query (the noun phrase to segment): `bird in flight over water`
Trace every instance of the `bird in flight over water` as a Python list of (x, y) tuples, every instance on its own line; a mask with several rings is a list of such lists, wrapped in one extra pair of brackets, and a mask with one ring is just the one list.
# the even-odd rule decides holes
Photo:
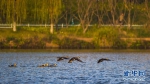
[(102, 58), (98, 60), (97, 63), (99, 63), (105, 61), (112, 61), (110, 59), (106, 58)]
[(84, 62), (78, 58), (81, 58), (79, 57), (73, 57), (67, 62), (70, 63), (71, 63), (75, 60), (80, 62)]
[(67, 56), (63, 56), (65, 57), (56, 57), (58, 58), (57, 61), (60, 61), (65, 59), (69, 59), (69, 57)]

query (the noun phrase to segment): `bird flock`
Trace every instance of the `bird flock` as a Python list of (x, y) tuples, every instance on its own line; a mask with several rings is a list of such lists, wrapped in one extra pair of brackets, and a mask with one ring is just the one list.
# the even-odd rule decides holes
[[(72, 63), (73, 61), (77, 61), (82, 63), (86, 63), (84, 62), (79, 58), (81, 57), (74, 57), (70, 58), (67, 56), (63, 56), (61, 57), (57, 57), (57, 61), (61, 61), (64, 60), (69, 59), (68, 63)], [(36, 67), (57, 67), (57, 64), (52, 64), (47, 63), (39, 65)], [(112, 61), (110, 59), (106, 58), (102, 58), (98, 60), (97, 63), (99, 63), (105, 61)], [(17, 64), (15, 62), (14, 64), (8, 65), (8, 67), (17, 67)]]

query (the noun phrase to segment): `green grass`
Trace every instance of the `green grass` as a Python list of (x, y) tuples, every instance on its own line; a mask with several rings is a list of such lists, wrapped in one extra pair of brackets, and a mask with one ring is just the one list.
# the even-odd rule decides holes
[[(120, 36), (121, 34), (121, 37), (127, 37), (129, 38), (134, 36), (135, 37), (150, 37), (150, 29), (143, 28), (139, 28), (135, 29), (135, 28), (128, 30), (126, 29), (128, 28), (122, 28), (120, 33), (118, 30), (119, 30), (118, 28), (110, 27), (103, 27), (99, 28), (93, 27), (89, 27), (89, 28), (85, 34), (83, 34), (83, 29), (79, 27), (70, 27), (68, 28), (60, 28), (57, 32), (55, 29), (54, 34), (54, 35), (71, 36), (82, 37), (91, 38), (95, 38), (97, 36), (102, 36), (100, 35), (104, 36), (102, 34), (109, 36), (109, 37), (115, 34)], [(30, 37), (35, 36), (35, 35), (40, 37), (43, 38), (41, 37), (46, 37), (50, 35), (49, 30), (51, 30), (47, 27), (18, 27), (17, 30), (17, 32), (13, 32), (12, 29), (0, 29), (0, 38), (4, 38), (8, 37), (13, 36), (17, 38), (26, 38)], [(126, 35), (123, 35), (123, 31), (126, 32)]]

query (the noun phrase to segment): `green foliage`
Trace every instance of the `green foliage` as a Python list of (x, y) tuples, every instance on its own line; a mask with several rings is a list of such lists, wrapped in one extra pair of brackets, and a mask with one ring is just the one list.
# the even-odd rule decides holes
[(58, 44), (59, 40), (60, 41), (57, 36), (58, 35), (53, 34), (49, 34), (48, 36), (48, 40), (46, 41), (52, 42)]
[(32, 37), (34, 38), (30, 38), (20, 41), (18, 41), (19, 45), (18, 44), (18, 48), (20, 48), (27, 49), (25, 48), (30, 49), (40, 49), (45, 48), (45, 43), (41, 40), (39, 40), (37, 36)]
[[(0, 49), (5, 49), (16, 48), (26, 49), (28, 48), (33, 49), (46, 48), (46, 44), (48, 43), (51, 44), (56, 44), (61, 49), (86, 49), (105, 48), (124, 49), (128, 48), (139, 49), (149, 49), (150, 47), (150, 41), (139, 40), (139, 41), (134, 40), (132, 41), (126, 41), (121, 38), (130, 38), (134, 37), (130, 35), (133, 35), (138, 38), (145, 37), (149, 37), (149, 30), (146, 28), (135, 28), (128, 30), (124, 28), (120, 30), (120, 33), (118, 28), (110, 27), (104, 27), (98, 28), (94, 26), (92, 28), (91, 26), (85, 34), (82, 33), (82, 28), (76, 27), (63, 28), (52, 34), (49, 33), (49, 28), (41, 27), (19, 27), (17, 32), (14, 32), (10, 29), (0, 29)], [(123, 32), (126, 32), (126, 34), (122, 35)], [(90, 37), (90, 41), (89, 39)]]
[(147, 28), (142, 28), (137, 31), (137, 36), (140, 37), (150, 37), (150, 32), (149, 34), (150, 30)]
[[(48, 27), (21, 27), (21, 28), (18, 28), (18, 32), (19, 30), (22, 32), (22, 29), (23, 31), (29, 31), (29, 32), (41, 33), (41, 34), (43, 33), (43, 34), (48, 34), (49, 33), (49, 28)], [(21, 29), (21, 30), (20, 30)]]
[(0, 41), (0, 49), (4, 49), (6, 46), (5, 45), (5, 41)]
[(109, 47), (113, 45), (113, 44), (116, 40), (117, 39), (119, 38), (119, 34), (117, 30), (118, 29), (112, 28), (100, 28), (96, 34), (95, 37), (95, 41), (96, 43), (101, 45), (101, 47), (107, 47), (105, 46)]
[(117, 49), (126, 49), (127, 47), (127, 43), (126, 42), (121, 40), (122, 39), (118, 39), (114, 40), (114, 42), (112, 46), (112, 48)]
[(150, 37), (150, 33), (148, 32), (150, 32), (149, 28), (139, 27), (131, 27), (133, 28), (129, 30), (125, 30), (125, 29), (123, 30), (127, 32), (127, 37)]
[(9, 37), (5, 40), (7, 41), (0, 41), (0, 45), (1, 43), (0, 48), (1, 49), (11, 48), (15, 48), (19, 49), (17, 48), (21, 49), (19, 48), (24, 49), (40, 49), (45, 48), (45, 42), (41, 40), (36, 36), (32, 37), (34, 38), (23, 39), (19, 39), (14, 37)]
[(8, 42), (16, 39), (15, 38), (14, 36), (9, 36), (7, 37), (6, 38), (6, 39)]
[[(94, 24), (98, 24), (96, 18), (100, 18), (99, 19), (102, 24), (112, 24), (112, 15), (116, 21), (119, 17), (119, 15), (121, 12), (125, 13), (125, 17), (124, 21), (126, 25), (128, 22), (128, 16), (130, 9), (131, 11), (131, 16), (132, 24), (144, 24), (148, 22), (150, 13), (149, 11), (150, 5), (149, 6), (150, 1), (148, 0), (103, 0), (88, 0), (90, 1), (84, 0), (0, 0), (0, 22), (3, 23), (12, 23), (12, 22), (14, 18), (14, 14), (16, 13), (16, 17), (17, 23), (44, 23), (51, 23), (51, 21), (52, 19), (54, 23), (61, 22), (67, 23), (66, 22), (64, 22), (64, 20), (68, 22), (73, 18), (78, 22), (74, 22), (77, 23), (84, 24), (85, 22), (85, 26), (89, 23), (95, 22), (94, 23)], [(62, 20), (63, 21), (58, 21), (58, 20)], [(113, 12), (115, 13), (110, 13)], [(91, 20), (89, 19), (92, 18)], [(82, 22), (81, 20), (82, 18)]]
[(59, 45), (61, 50), (62, 49), (94, 49), (95, 47), (95, 45), (94, 44), (83, 41), (74, 39), (67, 38), (63, 38), (60, 42)]
[(26, 6), (26, 1), (28, 0), (0, 0), (0, 9), (1, 7), (0, 12), (1, 10), (0, 15), (1, 17), (2, 15), (3, 23), (12, 23), (12, 22), (16, 16), (17, 19), (18, 17), (17, 22), (21, 22), (26, 19), (27, 14), (26, 16), (27, 12), (26, 14), (27, 10), (26, 12), (27, 7)]
[(150, 41), (137, 41), (133, 43), (132, 44), (130, 47), (130, 48), (135, 49), (150, 49)]

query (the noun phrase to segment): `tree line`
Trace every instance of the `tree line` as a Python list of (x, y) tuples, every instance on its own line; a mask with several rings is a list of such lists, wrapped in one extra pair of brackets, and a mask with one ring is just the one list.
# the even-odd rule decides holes
[(80, 24), (83, 29), (83, 33), (85, 33), (89, 27), (90, 24), (96, 24), (98, 28), (99, 27), (104, 24), (111, 24), (113, 25), (120, 24), (120, 20), (121, 20), (123, 24), (127, 24), (129, 29), (133, 24), (147, 24), (147, 27), (149, 27), (150, 19), (150, 1), (148, 0), (0, 0), (0, 23), (13, 23), (13, 24), (15, 28), (16, 22), (17, 24), (24, 23), (45, 24), (51, 24), (50, 32), (53, 33), (53, 26), (57, 24), (62, 23), (67, 25), (72, 24)]

